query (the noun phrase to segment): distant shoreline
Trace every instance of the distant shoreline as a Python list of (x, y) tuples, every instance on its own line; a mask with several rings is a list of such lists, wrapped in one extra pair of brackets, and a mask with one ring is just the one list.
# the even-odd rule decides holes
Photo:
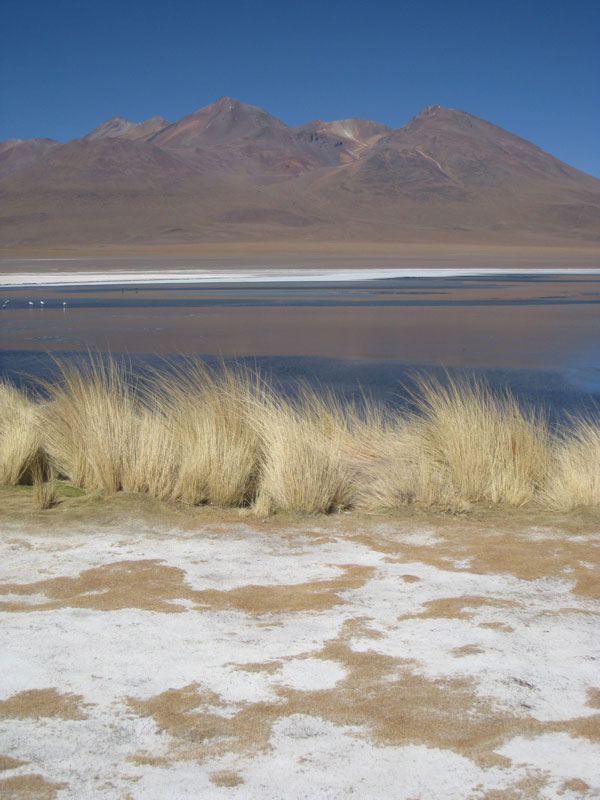
[(442, 267), (419, 268), (402, 267), (398, 268), (342, 269), (267, 269), (245, 268), (222, 270), (191, 269), (143, 270), (120, 270), (97, 272), (11, 272), (0, 276), (0, 287), (64, 286), (109, 286), (138, 285), (236, 283), (240, 284), (269, 283), (301, 283), (306, 281), (328, 283), (382, 280), (394, 278), (440, 278), (485, 276), (600, 275), (600, 268), (570, 267), (546, 268)]

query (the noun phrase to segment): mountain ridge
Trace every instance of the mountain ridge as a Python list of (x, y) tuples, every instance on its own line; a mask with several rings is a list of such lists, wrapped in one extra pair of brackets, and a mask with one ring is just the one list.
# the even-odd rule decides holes
[(225, 96), (171, 123), (158, 115), (138, 123), (112, 116), (81, 138), (62, 143), (44, 139), (0, 141), (0, 218), (5, 246), (31, 242), (72, 242), (163, 241), (164, 236), (189, 241), (284, 238), (289, 235), (336, 240), (356, 237), (405, 241), (416, 237), (443, 236), (464, 241), (500, 240), (600, 241), (600, 180), (560, 161), (532, 143), (466, 111), (434, 105), (424, 107), (404, 125), (394, 129), (378, 122), (358, 117), (330, 121), (316, 120), (292, 127), (262, 109)]

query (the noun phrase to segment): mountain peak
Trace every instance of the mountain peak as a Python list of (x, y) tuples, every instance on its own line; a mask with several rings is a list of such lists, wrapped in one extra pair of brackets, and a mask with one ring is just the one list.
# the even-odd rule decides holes
[(119, 137), (126, 133), (129, 129), (136, 124), (120, 116), (115, 116), (103, 122), (85, 136), (84, 139), (89, 140), (95, 140), (105, 138), (112, 138)]
[(166, 126), (170, 124), (168, 120), (163, 117), (159, 115), (146, 119), (143, 123), (138, 123), (141, 125), (160, 124)]
[(260, 107), (246, 103), (235, 98), (227, 96), (222, 96), (218, 100), (211, 104), (200, 109), (196, 114), (207, 112), (215, 116), (220, 115), (230, 115), (235, 116), (238, 120), (251, 118), (260, 121), (261, 125), (273, 124), (283, 127), (287, 127), (284, 123)]
[(287, 130), (288, 126), (259, 107), (247, 104), (228, 96), (223, 96), (216, 101), (184, 117), (154, 137), (152, 141), (159, 146), (182, 147), (196, 147), (218, 142), (222, 143), (255, 135), (268, 128)]
[(214, 107), (218, 107), (226, 109), (232, 110), (234, 106), (243, 106), (247, 104), (245, 104), (235, 98), (228, 96), (224, 95), (219, 98), (212, 104)]
[(469, 119), (479, 119), (468, 113), (459, 109), (446, 107), (438, 104), (429, 105), (421, 109), (410, 121), (411, 122), (418, 120), (420, 121), (431, 120), (435, 118), (439, 121)]
[(124, 138), (134, 140), (146, 140), (168, 126), (169, 122), (160, 116), (155, 116), (139, 123), (135, 123), (123, 117), (117, 116), (109, 119), (102, 123), (84, 137), (85, 140), (92, 141), (109, 138)]
[(439, 131), (460, 133), (471, 135), (495, 136), (502, 135), (512, 135), (490, 122), (460, 109), (446, 107), (438, 104), (426, 106), (422, 109), (404, 125), (395, 130), (416, 133), (423, 135), (427, 132)]
[(434, 104), (426, 106), (418, 112), (416, 116), (433, 116), (439, 112), (443, 112), (454, 111), (455, 109), (448, 108), (443, 106), (439, 104)]

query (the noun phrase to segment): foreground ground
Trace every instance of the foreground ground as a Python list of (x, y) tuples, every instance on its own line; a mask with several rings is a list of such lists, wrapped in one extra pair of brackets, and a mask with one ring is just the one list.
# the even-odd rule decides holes
[(0, 490), (0, 797), (169, 799), (174, 798), (388, 798), (410, 800), (597, 797), (600, 791), (600, 692), (598, 638), (599, 519), (590, 516), (546, 517), (517, 513), (455, 517), (368, 518), (345, 514), (327, 518), (258, 520), (236, 514), (170, 509), (140, 498), (65, 497), (56, 509), (33, 513), (28, 488)]

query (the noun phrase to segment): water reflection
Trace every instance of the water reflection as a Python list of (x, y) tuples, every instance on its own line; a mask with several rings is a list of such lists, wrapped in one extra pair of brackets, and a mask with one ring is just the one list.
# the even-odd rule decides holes
[(11, 300), (0, 314), (0, 371), (12, 375), (25, 369), (35, 372), (41, 362), (35, 351), (84, 351), (89, 348), (120, 353), (192, 354), (257, 359), (286, 381), (293, 375), (337, 384), (345, 393), (360, 384), (382, 396), (391, 397), (411, 369), (422, 367), (476, 370), (500, 386), (503, 382), (538, 402), (544, 399), (563, 407), (587, 403), (586, 396), (600, 393), (600, 277), (592, 275), (550, 276), (494, 276), (462, 278), (410, 278), (329, 284), (320, 283), (189, 286), (165, 286), (4, 289), (2, 300)]

